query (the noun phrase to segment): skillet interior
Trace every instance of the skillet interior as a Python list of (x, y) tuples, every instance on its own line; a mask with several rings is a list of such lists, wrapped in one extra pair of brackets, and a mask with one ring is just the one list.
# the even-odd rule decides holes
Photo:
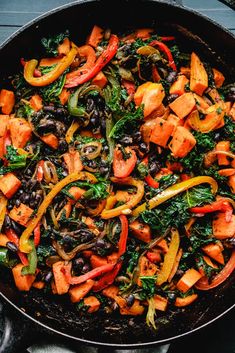
[[(235, 38), (224, 30), (201, 16), (179, 7), (156, 1), (144, 1), (124, 0), (114, 1), (102, 0), (81, 2), (66, 6), (48, 16), (44, 16), (38, 21), (34, 22), (6, 44), (0, 51), (0, 60), (2, 64), (1, 79), (6, 79), (8, 75), (20, 70), (19, 57), (30, 58), (37, 57), (40, 53), (40, 39), (45, 36), (49, 36), (55, 33), (69, 29), (72, 39), (77, 44), (83, 44), (87, 34), (95, 23), (104, 27), (110, 27), (115, 33), (130, 28), (152, 26), (156, 28), (160, 34), (168, 35), (172, 33), (177, 34), (178, 42), (189, 52), (193, 49), (199, 52), (203, 58), (223, 71), (228, 79), (235, 76), (235, 65), (233, 55), (235, 51)], [(37, 291), (33, 291), (27, 294), (17, 292), (11, 279), (7, 273), (0, 269), (0, 291), (11, 301), (39, 322), (64, 334), (91, 342), (111, 343), (115, 345), (161, 342), (176, 336), (187, 333), (213, 320), (234, 305), (235, 287), (232, 283), (232, 277), (220, 288), (209, 293), (205, 293), (197, 303), (184, 311), (178, 310), (158, 318), (158, 331), (154, 332), (146, 326), (144, 318), (135, 318), (115, 316), (107, 317), (94, 315), (87, 317), (79, 318), (67, 297), (52, 297), (43, 295)], [(1, 86), (6, 86), (4, 82)]]

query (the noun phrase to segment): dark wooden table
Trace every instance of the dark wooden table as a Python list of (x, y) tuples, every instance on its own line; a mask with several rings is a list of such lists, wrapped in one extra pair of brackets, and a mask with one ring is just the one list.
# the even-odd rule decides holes
[[(60, 6), (64, 4), (74, 2), (71, 0), (0, 0), (0, 44), (9, 36), (19, 28), (26, 23), (45, 12), (53, 8)], [(183, 5), (194, 9), (213, 19), (217, 22), (230, 30), (235, 34), (235, 11), (225, 5), (217, 0), (182, 0)]]

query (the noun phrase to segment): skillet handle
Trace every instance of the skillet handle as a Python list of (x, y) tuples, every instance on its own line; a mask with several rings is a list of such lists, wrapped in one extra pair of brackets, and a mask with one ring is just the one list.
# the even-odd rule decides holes
[(25, 350), (34, 342), (39, 340), (40, 334), (39, 330), (37, 329), (35, 324), (30, 320), (25, 319), (16, 312), (16, 310), (13, 312), (9, 305), (4, 304), (4, 310), (1, 302), (0, 305), (0, 314), (3, 319), (3, 331), (2, 336), (0, 340), (0, 353), (18, 353), (23, 350)]

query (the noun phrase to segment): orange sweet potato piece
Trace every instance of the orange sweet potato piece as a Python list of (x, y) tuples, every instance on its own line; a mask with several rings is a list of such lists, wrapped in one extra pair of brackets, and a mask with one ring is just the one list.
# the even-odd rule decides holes
[(136, 105), (136, 106), (140, 106), (142, 102), (143, 98), (144, 95), (147, 89), (152, 83), (148, 81), (143, 84), (139, 86), (138, 87), (134, 95), (134, 101)]
[(154, 306), (156, 310), (162, 311), (166, 311), (167, 306), (168, 302), (169, 301), (165, 298), (159, 295), (155, 295), (153, 298), (154, 302)]
[(5, 147), (5, 143), (8, 130), (9, 119), (9, 115), (0, 115), (0, 158), (4, 158), (3, 157), (6, 152)]
[(100, 255), (93, 255), (90, 257), (90, 261), (92, 268), (94, 268), (99, 267), (107, 264), (108, 262), (107, 258), (99, 256)]
[(36, 112), (42, 109), (43, 107), (42, 99), (38, 94), (34, 94), (36, 95), (33, 95), (29, 101), (31, 106)]
[(154, 276), (157, 271), (157, 266), (153, 263), (148, 260), (147, 257), (143, 256), (142, 256), (139, 261), (139, 276), (137, 280), (137, 282), (138, 286), (142, 287), (141, 277), (146, 276)]
[(92, 82), (95, 86), (96, 85), (102, 89), (103, 88), (107, 85), (108, 81), (105, 75), (101, 70), (93, 79)]
[(64, 266), (64, 261), (58, 261), (52, 265), (52, 267), (54, 278), (56, 290), (58, 295), (60, 295), (64, 294), (68, 292), (70, 286), (66, 278), (64, 272), (63, 274), (62, 270)]
[(185, 75), (189, 80), (190, 76), (191, 71), (189, 67), (181, 67), (180, 70), (181, 74)]
[(189, 130), (188, 132), (188, 130), (184, 127), (180, 126), (178, 126), (175, 131), (173, 135), (173, 137), (169, 145), (170, 150), (172, 151), (172, 155), (175, 157), (183, 158), (184, 157), (193, 149), (196, 144), (196, 140)]
[(234, 121), (235, 119), (235, 104), (234, 102), (229, 112), (229, 116), (231, 116)]
[(17, 191), (21, 185), (21, 181), (12, 173), (7, 173), (1, 178), (0, 179), (0, 189), (3, 193), (8, 199), (12, 197)]
[(218, 70), (214, 68), (212, 68), (213, 73), (213, 77), (215, 82), (216, 87), (219, 88), (223, 85), (225, 78), (223, 74)]
[(104, 289), (103, 290), (102, 292), (104, 296), (109, 297), (107, 298), (115, 299), (119, 292), (119, 288), (117, 286), (113, 285), (110, 286)]
[(98, 311), (101, 303), (100, 302), (95, 296), (91, 296), (84, 298), (84, 305), (89, 307), (88, 308), (87, 312), (89, 313), (92, 313)]
[(68, 89), (64, 88), (63, 88), (59, 96), (60, 101), (62, 105), (65, 105), (66, 104), (68, 100), (70, 95), (70, 91)]
[(12, 272), (14, 279), (16, 287), (21, 291), (29, 291), (32, 285), (35, 280), (36, 276), (34, 275), (23, 275), (21, 274), (22, 268), (25, 266), (22, 264), (17, 264), (16, 266), (12, 268)]
[(196, 103), (197, 106), (201, 108), (206, 110), (207, 109), (208, 109), (210, 105), (209, 104), (207, 100), (206, 101), (205, 97), (202, 97), (195, 93), (193, 93)]
[(153, 112), (161, 105), (165, 95), (164, 89), (161, 83), (151, 83), (146, 89), (144, 93), (143, 98), (141, 104), (145, 105), (144, 106), (144, 116), (145, 118), (151, 114)]
[(177, 79), (171, 86), (169, 92), (171, 94), (175, 94), (182, 95), (187, 92), (185, 90), (185, 85), (189, 83), (189, 82), (188, 78), (184, 75), (179, 75)]
[(10, 211), (9, 215), (11, 219), (12, 219), (16, 222), (26, 227), (34, 211), (33, 209), (22, 203), (21, 203), (19, 207), (14, 206), (14, 208)]
[(165, 253), (167, 253), (169, 249), (168, 246), (166, 239), (162, 239), (161, 241), (157, 243), (157, 247), (158, 247)]
[(203, 64), (197, 55), (193, 52), (191, 55), (191, 62), (190, 81), (190, 90), (194, 92), (201, 96), (207, 88), (208, 86), (208, 76)]
[(70, 174), (74, 172), (80, 172), (83, 168), (83, 166), (81, 160), (79, 151), (77, 151), (74, 149), (69, 149), (71, 150), (63, 155), (64, 161), (68, 170), (69, 175)]
[(198, 295), (199, 294), (194, 294), (187, 296), (183, 298), (181, 297), (177, 297), (175, 301), (175, 306), (179, 307), (183, 307), (187, 306), (191, 304), (197, 299)]
[(59, 45), (57, 51), (58, 49), (58, 54), (61, 55), (67, 55), (70, 49), (70, 42), (68, 38), (64, 38), (63, 42)]
[(32, 285), (34, 288), (39, 289), (43, 289), (45, 286), (45, 282), (41, 281), (35, 281)]
[(147, 243), (149, 243), (151, 240), (151, 230), (149, 226), (150, 225), (144, 224), (142, 223), (137, 220), (136, 220), (131, 223), (130, 223), (129, 227), (133, 235), (138, 239)]
[(179, 117), (174, 114), (169, 114), (168, 118), (167, 116), (167, 120), (172, 126), (173, 124), (173, 130), (171, 135), (173, 136), (174, 133), (178, 125), (179, 126), (183, 126), (183, 120), (179, 118)]
[(32, 130), (30, 124), (23, 118), (13, 118), (9, 120), (9, 126), (10, 134), (13, 146), (17, 148), (24, 148), (27, 143), (30, 139), (32, 134)]
[[(216, 151), (220, 151), (229, 152), (230, 150), (230, 141), (226, 140), (227, 141), (219, 141), (216, 145)], [(229, 165), (230, 163), (230, 162), (227, 157), (227, 156), (222, 154), (218, 154), (217, 157), (219, 166), (220, 165)]]
[(223, 248), (220, 244), (216, 243), (217, 244), (209, 244), (203, 247), (202, 248), (203, 252), (209, 256), (211, 258), (215, 260), (219, 263), (223, 265), (224, 263), (224, 257), (222, 252)]
[(51, 133), (48, 134), (41, 137), (41, 140), (52, 148), (55, 149), (57, 149), (59, 144), (58, 138), (53, 134)]
[(181, 119), (185, 118), (193, 109), (195, 106), (195, 100), (192, 92), (188, 92), (183, 94), (172, 102), (172, 103), (169, 104), (169, 106), (174, 113)]
[(153, 249), (153, 250), (147, 252), (146, 255), (147, 258), (150, 262), (157, 263), (161, 262), (162, 258), (161, 257), (161, 251), (157, 249)]
[(2, 109), (2, 113), (7, 115), (11, 114), (12, 111), (15, 103), (15, 96), (13, 91), (5, 90), (7, 89), (2, 89), (0, 93), (0, 106)]
[(87, 295), (92, 288), (95, 282), (93, 282), (95, 281), (91, 279), (89, 280), (88, 280), (84, 283), (77, 285), (71, 288), (70, 289), (69, 291), (70, 299), (72, 303), (76, 303), (80, 301)]
[(171, 136), (175, 126), (174, 125), (171, 121), (162, 119), (163, 118), (156, 118), (155, 125), (151, 133), (150, 140), (150, 141), (162, 147), (166, 147), (168, 141), (170, 137)]
[(92, 47), (96, 48), (101, 41), (103, 37), (103, 29), (100, 27), (96, 25), (95, 24), (88, 38), (87, 39), (87, 44), (92, 46)]
[(9, 240), (7, 236), (1, 233), (0, 234), (0, 246), (5, 247), (6, 247), (6, 245)]
[(135, 35), (136, 33), (136, 38), (147, 39), (151, 36), (151, 34), (153, 31), (153, 29), (149, 28), (139, 28), (141, 29), (137, 29)]
[(117, 296), (116, 301), (120, 308), (120, 314), (123, 315), (128, 315), (133, 316), (142, 315), (145, 309), (144, 306), (141, 305), (139, 300), (135, 299), (134, 304), (130, 307), (128, 306), (126, 301), (124, 298), (118, 297)]
[(213, 236), (217, 239), (224, 239), (233, 237), (235, 234), (235, 215), (232, 215), (231, 221), (229, 222), (227, 222), (225, 213), (221, 212), (218, 212), (214, 219), (212, 224), (213, 226)]
[(193, 268), (187, 270), (177, 283), (176, 285), (177, 289), (178, 289), (184, 293), (186, 293), (202, 276), (200, 273)]

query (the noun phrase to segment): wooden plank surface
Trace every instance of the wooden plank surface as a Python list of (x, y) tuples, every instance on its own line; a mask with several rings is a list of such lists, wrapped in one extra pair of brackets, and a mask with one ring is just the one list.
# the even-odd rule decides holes
[[(0, 0), (0, 43), (1, 43), (19, 28), (26, 23), (37, 17), (43, 13), (62, 5), (73, 2), (73, 0), (4, 0)], [(182, 4), (187, 7), (192, 8), (212, 19), (228, 29), (235, 34), (235, 11), (225, 5), (217, 0), (181, 0)]]

